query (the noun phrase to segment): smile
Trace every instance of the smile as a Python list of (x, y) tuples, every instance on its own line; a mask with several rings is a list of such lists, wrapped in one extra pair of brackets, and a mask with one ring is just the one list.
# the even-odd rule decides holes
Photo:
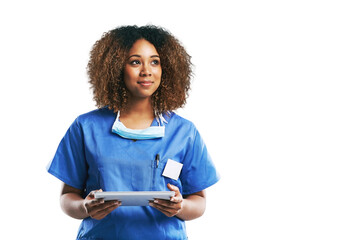
[(137, 83), (141, 85), (142, 86), (150, 86), (155, 82), (151, 81), (138, 81)]

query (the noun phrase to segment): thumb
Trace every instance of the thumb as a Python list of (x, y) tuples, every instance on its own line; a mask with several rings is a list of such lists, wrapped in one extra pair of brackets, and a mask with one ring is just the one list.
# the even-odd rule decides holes
[(172, 191), (179, 192), (179, 188), (176, 186), (169, 183), (167, 185), (168, 189)]
[(182, 200), (182, 196), (180, 192), (178, 187), (170, 184), (170, 182), (167, 186), (170, 190), (175, 192), (174, 196), (170, 198), (170, 201), (175, 202), (181, 202)]
[(89, 193), (89, 197), (94, 198), (95, 196), (95, 194), (94, 196), (95, 192), (103, 192), (103, 190), (101, 189), (97, 190), (94, 190)]

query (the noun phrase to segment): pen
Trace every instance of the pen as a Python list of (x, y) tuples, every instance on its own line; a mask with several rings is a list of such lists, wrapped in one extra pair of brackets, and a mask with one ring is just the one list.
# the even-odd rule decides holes
[(159, 154), (156, 154), (156, 160), (155, 158), (156, 162), (156, 169), (158, 167), (159, 163)]

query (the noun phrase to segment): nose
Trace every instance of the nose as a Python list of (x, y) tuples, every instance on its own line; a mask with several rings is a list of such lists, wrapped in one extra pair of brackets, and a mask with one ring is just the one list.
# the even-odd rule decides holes
[(151, 76), (151, 74), (150, 67), (144, 64), (143, 66), (142, 64), (142, 70), (141, 68), (140, 76)]

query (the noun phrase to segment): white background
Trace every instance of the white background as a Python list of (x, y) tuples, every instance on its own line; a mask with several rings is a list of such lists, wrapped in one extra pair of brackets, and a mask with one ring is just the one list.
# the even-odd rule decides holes
[(80, 222), (65, 215), (59, 207), (60, 181), (46, 172), (45, 167), (52, 158), (61, 139), (72, 121), (79, 115), (95, 108), (86, 74), (86, 67), (91, 47), (104, 32), (124, 24), (144, 25), (148, 23), (163, 26), (179, 38), (193, 58), (195, 75), (187, 107), (177, 112), (196, 124), (207, 144), (222, 178), (219, 183), (208, 189), (208, 204), (205, 216), (187, 223), (189, 239), (360, 239), (360, 176), (359, 172), (360, 116), (359, 110), (360, 96), (360, 33), (360, 9), (356, 1), (315, 0), (288, 1), (147, 1), (2, 1), (0, 5), (0, 93), (1, 111), (0, 138), (1, 142), (0, 161), (2, 235), (9, 239), (74, 239)]

